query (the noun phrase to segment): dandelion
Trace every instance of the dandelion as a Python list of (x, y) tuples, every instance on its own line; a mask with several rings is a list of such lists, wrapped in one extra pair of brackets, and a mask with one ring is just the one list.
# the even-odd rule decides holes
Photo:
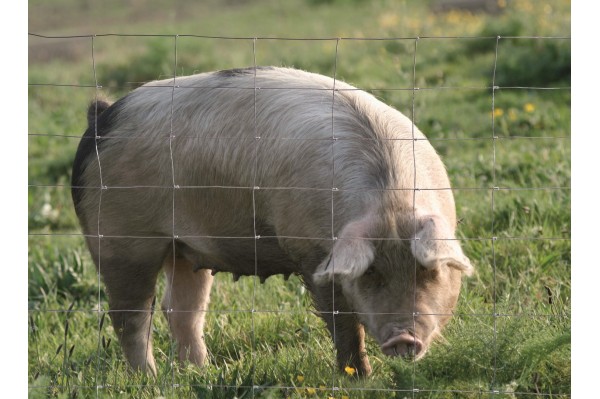
[(315, 395), (316, 393), (316, 389), (314, 388), (306, 388), (306, 393), (309, 395)]
[(344, 369), (347, 374), (351, 376), (354, 375), (356, 371), (355, 368), (348, 366), (346, 366), (345, 369)]
[(344, 395), (340, 398), (343, 399), (349, 399), (349, 396), (345, 395)]
[(304, 376), (302, 375), (298, 375), (296, 378), (298, 382), (302, 383), (304, 380)]
[(523, 108), (526, 112), (531, 113), (535, 111), (535, 105), (531, 103), (526, 103)]
[(504, 114), (504, 110), (501, 108), (495, 108), (493, 112), (493, 116), (496, 117), (500, 117)]

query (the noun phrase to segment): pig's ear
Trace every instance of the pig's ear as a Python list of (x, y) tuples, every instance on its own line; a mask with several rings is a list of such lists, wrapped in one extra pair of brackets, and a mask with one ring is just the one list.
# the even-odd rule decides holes
[(358, 221), (348, 223), (342, 230), (334, 244), (331, 252), (317, 268), (313, 276), (314, 281), (318, 284), (324, 284), (331, 281), (335, 278), (344, 278), (353, 279), (359, 277), (367, 270), (374, 259), (375, 255), (375, 249), (372, 243), (368, 238), (371, 225), (369, 218), (365, 218)]
[(463, 253), (459, 243), (455, 238), (453, 229), (449, 226), (445, 219), (437, 215), (426, 215), (418, 217), (417, 224), (417, 231), (415, 235), (416, 239), (411, 241), (411, 249), (413, 254), (419, 263), (424, 267), (428, 269), (433, 269), (445, 264), (460, 270), (468, 275), (472, 274), (473, 268), (469, 260)]

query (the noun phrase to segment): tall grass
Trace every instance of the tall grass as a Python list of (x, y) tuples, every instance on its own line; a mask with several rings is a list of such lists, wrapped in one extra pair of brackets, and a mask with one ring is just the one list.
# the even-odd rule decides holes
[[(567, 36), (570, 29), (570, 1), (507, 1), (498, 16), (455, 10), (433, 13), (426, 2), (390, 1), (248, 1), (157, 3), (161, 9), (178, 12), (173, 19), (153, 8), (113, 1), (78, 3), (62, 0), (53, 3), (30, 1), (30, 31), (49, 34), (106, 33), (190, 34), (238, 37), (377, 37), (389, 40), (294, 41), (212, 39), (182, 36), (177, 39), (177, 68), (174, 72), (174, 37), (95, 37), (93, 66), (90, 39), (31, 39), (29, 83), (49, 83), (61, 86), (29, 86), (29, 222), (28, 289), (29, 316), (28, 375), (30, 397), (167, 397), (240, 398), (359, 397), (480, 398), (497, 391), (496, 397), (570, 397), (570, 330), (571, 295), (570, 262), (570, 39), (514, 38), (510, 36)], [(163, 316), (156, 310), (153, 331), (158, 371), (156, 379), (128, 370), (107, 313), (106, 297), (80, 233), (69, 195), (70, 167), (85, 122), (86, 105), (96, 96), (96, 88), (63, 85), (95, 85), (94, 66), (101, 94), (114, 99), (148, 80), (217, 69), (252, 66), (256, 55), (257, 64), (293, 66), (335, 76), (367, 90), (414, 119), (444, 160), (454, 189), (463, 248), (476, 267), (476, 274), (464, 282), (455, 316), (439, 341), (418, 363), (386, 358), (372, 339), (366, 340), (374, 375), (362, 381), (336, 372), (334, 348), (323, 322), (311, 312), (311, 301), (298, 278), (271, 277), (264, 285), (248, 276), (235, 283), (228, 275), (217, 274), (205, 331), (211, 362), (203, 369), (174, 361), (175, 348)], [(89, 15), (104, 15), (101, 25), (84, 25)]]

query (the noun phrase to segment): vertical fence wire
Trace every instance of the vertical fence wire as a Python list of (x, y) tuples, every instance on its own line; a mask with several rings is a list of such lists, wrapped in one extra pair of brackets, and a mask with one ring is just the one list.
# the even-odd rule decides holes
[[(418, 190), (417, 183), (417, 168), (416, 145), (415, 131), (416, 115), (416, 109), (415, 105), (417, 86), (416, 70), (417, 60), (417, 53), (419, 37), (414, 38), (412, 70), (412, 87), (411, 110), (411, 138), (413, 170), (412, 210), (413, 222), (413, 237), (411, 237), (416, 247), (419, 237), (417, 237), (418, 229), (416, 198)], [(416, 306), (417, 300), (417, 270), (419, 266), (415, 256), (413, 264), (414, 275), (413, 284), (412, 322), (413, 331), (416, 331), (416, 317), (418, 317)], [(412, 398), (414, 399), (416, 394), (416, 342), (415, 345), (415, 356), (412, 360)]]
[(258, 164), (258, 157), (260, 138), (257, 122), (257, 73), (256, 50), (257, 39), (253, 37), (252, 42), (253, 76), (253, 100), (252, 104), (253, 108), (253, 127), (254, 141), (252, 141), (254, 150), (253, 163), (252, 196), (253, 227), (254, 241), (254, 277), (252, 281), (252, 295), (251, 318), (251, 324), (252, 328), (251, 335), (252, 344), (251, 353), (252, 372), (251, 381), (252, 389), (251, 394), (254, 399), (256, 386), (255, 373), (256, 368), (254, 361), (255, 357), (256, 343), (255, 315), (256, 309), (256, 280), (258, 276), (258, 240), (260, 237), (257, 230), (256, 192), (259, 188), (257, 184)]
[(101, 222), (101, 210), (102, 198), (104, 187), (101, 163), (98, 145), (100, 138), (98, 134), (98, 113), (99, 85), (97, 75), (95, 55), (95, 35), (90, 36), (91, 42), (91, 47), (92, 67), (95, 90), (94, 115), (94, 146), (96, 158), (98, 165), (99, 181), (100, 183), (97, 216), (97, 243), (98, 247), (97, 276), (97, 284), (98, 288), (97, 295), (97, 302), (98, 332), (97, 354), (95, 382), (96, 388), (96, 397), (99, 397), (101, 387), (99, 381), (99, 372), (101, 365), (101, 327), (103, 323), (105, 313), (103, 313), (101, 295), (101, 251), (102, 247)]
[[(337, 192), (335, 174), (335, 144), (337, 140), (335, 129), (335, 103), (336, 89), (337, 69), (339, 45), (340, 40), (338, 37), (335, 41), (334, 68), (333, 73), (332, 95), (331, 106), (331, 256), (332, 276), (331, 280), (332, 294), (331, 308), (332, 336), (333, 341), (337, 346), (338, 336), (336, 326), (336, 316), (338, 313), (336, 307), (335, 294), (335, 258), (334, 249), (337, 238), (335, 230), (335, 192)], [(332, 393), (335, 392), (336, 384), (336, 362), (333, 361), (331, 381)]]
[[(171, 287), (167, 288), (168, 295), (166, 307), (167, 317), (176, 312), (183, 312), (188, 309), (173, 309), (172, 298), (175, 280), (175, 274), (177, 273), (176, 260), (176, 246), (178, 237), (176, 227), (176, 199), (179, 186), (176, 181), (175, 163), (173, 149), (174, 141), (176, 138), (176, 133), (174, 130), (175, 98), (175, 93), (177, 86), (178, 41), (178, 35), (173, 35), (173, 73), (169, 117), (169, 152), (172, 182), (171, 196), (172, 204), (172, 229), (171, 248), (172, 252), (171, 259), (171, 263), (172, 270), (170, 278), (171, 281), (166, 283)], [(175, 368), (173, 365), (176, 351), (174, 337), (170, 336), (169, 363), (171, 370), (171, 387), (173, 394), (175, 389)], [(152, 322), (149, 329), (152, 330)], [(169, 326), (172, 323), (168, 322)]]
[(492, 295), (493, 319), (493, 340), (492, 344), (494, 348), (493, 355), (493, 366), (492, 379), (490, 383), (490, 390), (493, 396), (496, 392), (497, 355), (497, 326), (498, 318), (496, 289), (497, 291), (497, 276), (496, 253), (495, 219), (495, 194), (497, 189), (496, 164), (496, 146), (497, 138), (495, 130), (495, 103), (496, 81), (496, 77), (498, 53), (498, 49), (501, 36), (497, 36), (495, 44), (494, 61), (492, 79), (492, 108), (491, 112), (492, 154), (492, 179), (491, 202), (491, 246), (493, 281), (492, 280), (493, 291)]

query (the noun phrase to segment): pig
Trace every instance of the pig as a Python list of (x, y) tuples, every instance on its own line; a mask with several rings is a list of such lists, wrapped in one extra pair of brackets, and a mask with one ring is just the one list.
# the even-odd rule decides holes
[(376, 340), (385, 355), (421, 359), (450, 318), (458, 299), (462, 277), (474, 270), (455, 236), (457, 221), (453, 195), (444, 165), (427, 139), (406, 116), (367, 93), (336, 79), (295, 69), (275, 67), (253, 67), (204, 73), (152, 82), (139, 87), (112, 104), (96, 98), (88, 109), (88, 127), (82, 138), (73, 163), (72, 198), (89, 250), (107, 291), (110, 318), (131, 368), (157, 374), (150, 335), (158, 275), (163, 269), (167, 287), (161, 304), (181, 359), (202, 366), (208, 359), (203, 330), (214, 273), (224, 272), (263, 279), (278, 274), (299, 276), (312, 296), (317, 314), (324, 320), (335, 344), (338, 368), (352, 367), (360, 377), (372, 373), (365, 346), (365, 330)]

